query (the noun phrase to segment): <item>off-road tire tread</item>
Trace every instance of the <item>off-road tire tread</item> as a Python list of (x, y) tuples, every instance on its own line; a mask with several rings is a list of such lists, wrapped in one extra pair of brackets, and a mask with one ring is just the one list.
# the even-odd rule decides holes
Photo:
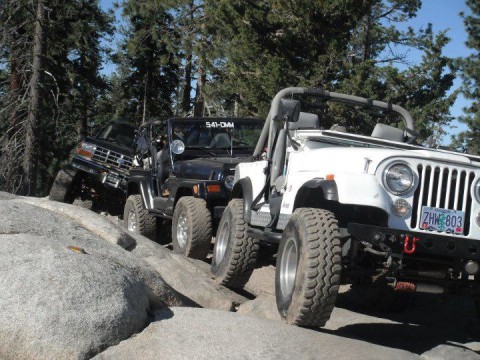
[(127, 200), (125, 205), (124, 212), (124, 224), (127, 229), (128, 213), (131, 207), (136, 211), (137, 217), (137, 229), (138, 233), (152, 240), (156, 240), (156, 230), (157, 218), (153, 215), (149, 213), (147, 209), (145, 209), (142, 200), (141, 195), (130, 195)]
[(306, 266), (304, 274), (303, 285), (299, 292), (296, 288), (294, 295), (300, 298), (299, 305), (296, 309), (289, 309), (292, 313), (288, 322), (305, 327), (323, 327), (329, 319), (334, 308), (340, 284), (342, 266), (341, 261), (340, 235), (336, 218), (333, 213), (327, 210), (312, 208), (298, 208), (293, 215), (305, 219), (307, 233), (305, 246)]
[(227, 264), (222, 274), (217, 274), (217, 282), (227, 287), (235, 289), (242, 289), (248, 281), (255, 267), (257, 257), (259, 250), (259, 241), (247, 235), (248, 225), (244, 220), (243, 213), (243, 199), (232, 199), (229, 203), (226, 212), (229, 207), (232, 210), (234, 226), (234, 232), (232, 235), (233, 241), (229, 241), (228, 246), (232, 247), (231, 256), (227, 259)]
[[(186, 207), (187, 211), (190, 215), (189, 217), (191, 221), (191, 236), (187, 243), (183, 253), (187, 257), (201, 260), (205, 260), (209, 252), (212, 236), (212, 219), (211, 214), (206, 205), (207, 205), (205, 200), (191, 196), (186, 196), (181, 198), (176, 205), (175, 209), (178, 209), (180, 204), (182, 204)], [(173, 234), (176, 230), (172, 228), (172, 236), (173, 242), (177, 236)]]
[(71, 203), (74, 201), (74, 197), (71, 193), (71, 189), (74, 177), (64, 170), (62, 169), (58, 172), (50, 190), (49, 196), (49, 200), (54, 201), (66, 203)]

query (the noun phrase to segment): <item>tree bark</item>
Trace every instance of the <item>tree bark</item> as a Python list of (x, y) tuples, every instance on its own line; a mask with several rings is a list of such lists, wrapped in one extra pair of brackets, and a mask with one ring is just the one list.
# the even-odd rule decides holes
[[(191, 97), (192, 83), (191, 85), (192, 79), (192, 59), (193, 61), (192, 50), (193, 52), (191, 45), (188, 45), (185, 65), (185, 84), (183, 92), (182, 101), (182, 110), (185, 116), (187, 115), (191, 108)], [(194, 19), (194, 9), (195, 5), (193, 0), (189, 4), (190, 23), (193, 23)]]
[(28, 113), (25, 132), (25, 150), (22, 164), (23, 176), (23, 194), (30, 195), (34, 190), (35, 168), (34, 149), (37, 123), (38, 121), (40, 97), (39, 91), (41, 67), (42, 67), (43, 45), (44, 39), (43, 26), (45, 14), (44, 0), (38, 0), (37, 5), (35, 24), (34, 45), (33, 50), (32, 73), (29, 84), (29, 100)]
[(182, 103), (182, 110), (185, 116), (190, 111), (191, 105), (191, 99), (190, 95), (192, 88), (191, 82), (192, 80), (192, 55), (193, 54), (189, 53), (186, 58), (185, 71), (185, 85), (183, 90)]

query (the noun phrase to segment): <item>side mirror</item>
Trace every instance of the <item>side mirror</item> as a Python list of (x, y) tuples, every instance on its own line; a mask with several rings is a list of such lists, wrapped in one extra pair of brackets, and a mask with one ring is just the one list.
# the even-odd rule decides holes
[(289, 122), (297, 122), (299, 118), (300, 110), (300, 103), (298, 100), (288, 99), (282, 99), (280, 105), (279, 118), (287, 120)]
[(185, 144), (180, 140), (173, 140), (170, 146), (171, 151), (175, 154), (177, 155), (182, 154), (185, 150)]

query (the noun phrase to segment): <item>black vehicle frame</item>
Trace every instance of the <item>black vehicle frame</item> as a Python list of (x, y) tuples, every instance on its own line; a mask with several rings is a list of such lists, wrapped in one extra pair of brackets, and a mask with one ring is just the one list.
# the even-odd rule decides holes
[(165, 121), (152, 121), (141, 126), (137, 133), (135, 157), (135, 167), (131, 169), (127, 189), (127, 200), (124, 212), (124, 222), (127, 229), (163, 242), (169, 242), (171, 238), (174, 250), (187, 256), (202, 259), (207, 256), (210, 246), (211, 238), (215, 233), (217, 224), (228, 202), (233, 184), (233, 176), (236, 163), (249, 161), (263, 126), (263, 121), (249, 118), (173, 118)]

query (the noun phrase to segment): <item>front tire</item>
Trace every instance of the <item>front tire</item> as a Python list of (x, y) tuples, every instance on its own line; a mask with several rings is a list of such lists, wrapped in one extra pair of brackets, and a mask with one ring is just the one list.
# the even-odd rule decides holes
[(341, 272), (341, 258), (340, 235), (335, 217), (330, 211), (311, 208), (301, 208), (296, 210), (290, 219), (283, 233), (277, 257), (275, 280), (275, 286), (277, 307), (280, 314), (287, 323), (308, 327), (320, 327), (326, 324), (334, 308), (340, 284)]
[(215, 242), (211, 267), (211, 271), (215, 275), (216, 281), (222, 285), (232, 288), (242, 289), (248, 281), (254, 269), (259, 248), (259, 241), (248, 236), (247, 233), (248, 225), (243, 218), (243, 199), (232, 199), (229, 203), (224, 212), (220, 221)]
[(172, 222), (172, 245), (175, 252), (180, 253), (188, 257), (203, 260), (205, 260), (209, 252), (212, 235), (212, 220), (210, 212), (207, 208), (205, 200), (189, 196), (185, 196), (178, 201), (175, 207)]
[(58, 173), (52, 185), (49, 195), (49, 200), (54, 201), (66, 203), (73, 203), (74, 199), (75, 199), (76, 195), (73, 190), (73, 184), (74, 176), (62, 169)]
[(146, 237), (154, 241), (156, 237), (156, 224), (157, 220), (155, 216), (149, 213), (145, 208), (142, 201), (141, 195), (130, 195), (125, 203), (124, 212), (124, 225), (127, 230), (131, 232), (137, 233)]

